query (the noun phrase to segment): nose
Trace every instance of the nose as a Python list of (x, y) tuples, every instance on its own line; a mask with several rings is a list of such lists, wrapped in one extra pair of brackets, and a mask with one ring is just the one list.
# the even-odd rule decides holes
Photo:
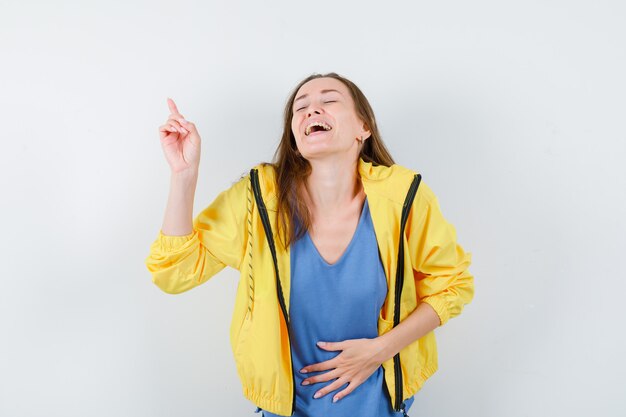
[(307, 112), (307, 117), (311, 117), (314, 114), (321, 114), (319, 110), (317, 109), (309, 109)]

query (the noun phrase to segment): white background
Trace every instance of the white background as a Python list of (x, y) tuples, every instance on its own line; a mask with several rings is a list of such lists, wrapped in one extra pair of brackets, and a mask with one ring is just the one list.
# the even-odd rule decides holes
[(239, 273), (229, 267), (195, 290), (174, 296), (160, 292), (143, 263), (161, 225), (169, 186), (169, 169), (161, 151), (157, 129), (167, 118), (166, 96), (174, 98), (184, 116), (196, 123), (202, 136), (201, 174), (195, 200), (195, 215), (255, 163), (270, 160), (279, 141), (283, 105), (296, 82), (314, 72), (336, 71), (356, 82), (374, 107), (383, 138), (398, 163), (419, 171), (438, 197), (445, 217), (456, 226), (459, 242), (473, 255), (476, 294), (462, 314), (437, 330), (440, 368), (417, 395), (410, 416), (622, 416), (626, 414), (624, 304), (625, 219), (626, 7), (622, 1), (592, 1), (298, 2), (110, 1), (89, 4), (84, 1), (0, 1), (0, 185), (2, 213), (0, 217), (0, 416), (259, 416), (242, 394), (227, 336)]

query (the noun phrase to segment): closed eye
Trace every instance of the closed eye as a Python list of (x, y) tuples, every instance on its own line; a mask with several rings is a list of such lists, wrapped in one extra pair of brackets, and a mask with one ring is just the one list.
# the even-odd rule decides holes
[[(324, 103), (333, 103), (337, 101), (335, 100), (327, 100), (329, 101), (324, 101)], [(302, 110), (306, 107), (300, 107), (302, 108), (297, 108), (295, 111), (297, 112)]]

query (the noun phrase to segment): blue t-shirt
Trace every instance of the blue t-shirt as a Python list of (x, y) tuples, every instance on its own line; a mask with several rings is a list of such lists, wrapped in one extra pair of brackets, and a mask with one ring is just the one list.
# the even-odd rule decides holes
[[(387, 283), (380, 257), (367, 200), (365, 200), (356, 230), (349, 244), (339, 259), (333, 264), (329, 264), (322, 258), (307, 232), (302, 238), (294, 242), (291, 247), (290, 338), (295, 378), (296, 398), (294, 417), (318, 417), (369, 416), (373, 417), (398, 416), (403, 414), (393, 410), (384, 385), (384, 371), (382, 365), (365, 381), (354, 390), (336, 403), (332, 402), (333, 396), (347, 387), (348, 383), (316, 400), (313, 395), (324, 386), (332, 384), (336, 379), (304, 386), (300, 383), (307, 377), (331, 371), (327, 370), (304, 374), (299, 372), (303, 367), (328, 360), (338, 355), (342, 351), (327, 351), (315, 345), (319, 341), (333, 342), (361, 338), (374, 338), (378, 336), (377, 325), (379, 314), (387, 293)], [(414, 396), (405, 401), (407, 412), (413, 402)], [(263, 416), (278, 416), (263, 409)]]

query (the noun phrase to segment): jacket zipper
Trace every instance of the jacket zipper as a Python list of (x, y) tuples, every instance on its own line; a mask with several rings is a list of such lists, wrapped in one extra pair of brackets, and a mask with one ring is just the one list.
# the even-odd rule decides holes
[[(404, 202), (402, 212), (397, 265), (395, 287), (395, 295), (394, 314), (393, 327), (396, 327), (400, 321), (400, 308), (401, 292), (403, 287), (404, 275), (404, 244), (403, 239), (405, 226), (411, 206), (421, 179), (421, 174), (415, 174), (412, 182)], [(394, 407), (395, 411), (402, 411), (404, 414), (404, 409), (402, 379), (400, 357), (400, 351), (394, 357), (395, 395), (395, 402)]]
[[(393, 327), (398, 326), (400, 319), (400, 307), (401, 291), (403, 286), (404, 252), (404, 241), (403, 243), (404, 230), (410, 209), (421, 180), (421, 174), (415, 174), (412, 182), (404, 202), (402, 211), (398, 258), (396, 274), (394, 313), (394, 322)], [(277, 259), (271, 227), (264, 202), (263, 201), (258, 180), (258, 171), (255, 169), (251, 169), (250, 174), (255, 197), (268, 242), (272, 255), (274, 265), (278, 297), (282, 313), (287, 326), (288, 336), (290, 336), (289, 331), (289, 322), (279, 277)], [(394, 357), (394, 365), (395, 387), (396, 394), (394, 407), (395, 411), (401, 411), (406, 414), (402, 397), (403, 393), (402, 386), (402, 379), (400, 357), (399, 351)], [(290, 348), (290, 357), (292, 372), (292, 381), (293, 391), (291, 411), (292, 416), (295, 409), (295, 377), (293, 373), (293, 360)]]
[[(290, 327), (280, 280), (276, 253), (271, 226), (267, 213), (266, 207), (262, 198), (258, 177), (258, 173), (257, 169), (251, 169), (250, 174), (251, 179), (256, 202), (257, 204), (265, 232), (272, 255), (274, 266), (278, 299), (286, 325), (289, 341), (290, 339), (290, 335), (289, 331)], [(295, 378), (293, 370), (293, 359), (290, 347), (290, 357), (292, 373), (292, 384), (293, 390), (291, 410), (290, 415), (293, 415), (295, 408), (295, 404), (296, 398), (295, 393), (296, 389), (295, 382)]]

